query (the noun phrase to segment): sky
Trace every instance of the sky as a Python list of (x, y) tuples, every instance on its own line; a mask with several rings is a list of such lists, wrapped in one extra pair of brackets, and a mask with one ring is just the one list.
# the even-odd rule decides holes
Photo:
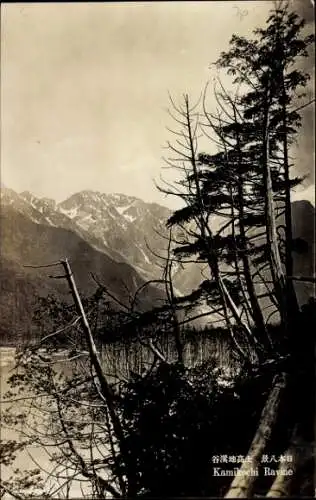
[[(109, 193), (120, 192), (173, 207), (177, 200), (162, 195), (155, 186), (161, 177), (175, 180), (177, 173), (162, 169), (165, 143), (172, 138), (165, 126), (170, 126), (168, 91), (178, 103), (184, 93), (188, 93), (193, 102), (198, 98), (205, 85), (214, 75), (211, 64), (227, 46), (232, 33), (249, 36), (254, 27), (263, 25), (272, 1), (225, 1), (81, 3), (25, 3), (1, 4), (1, 183), (19, 192), (27, 190), (38, 196), (53, 198), (60, 201), (81, 190), (88, 189)], [(313, 156), (314, 110), (306, 109), (296, 154), (297, 170), (308, 175), (302, 191), (295, 194), (296, 199), (303, 198), (314, 199)], [(313, 23), (313, 7), (307, 0), (296, 0), (295, 6), (309, 23)]]

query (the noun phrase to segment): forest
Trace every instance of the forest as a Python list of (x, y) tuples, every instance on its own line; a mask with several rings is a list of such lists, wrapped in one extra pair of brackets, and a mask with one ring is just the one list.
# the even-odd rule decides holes
[[(6, 405), (1, 424), (19, 429), (20, 439), (2, 439), (1, 462), (12, 471), (11, 477), (0, 482), (1, 495), (5, 498), (78, 498), (124, 498), (210, 497), (229, 498), (280, 497), (315, 497), (315, 441), (315, 316), (314, 277), (294, 275), (293, 256), (307, 251), (304, 239), (292, 237), (291, 191), (305, 180), (293, 174), (296, 164), (290, 153), (300, 130), (302, 109), (313, 104), (305, 91), (311, 76), (301, 68), (314, 43), (314, 35), (306, 34), (304, 21), (284, 2), (275, 2), (264, 27), (254, 30), (251, 38), (232, 36), (229, 47), (212, 66), (213, 83), (206, 85), (196, 103), (186, 93), (178, 103), (171, 95), (168, 120), (173, 122), (164, 160), (166, 168), (178, 173), (176, 182), (162, 181), (156, 188), (182, 202), (166, 222), (165, 251), (161, 257), (161, 278), (141, 285), (125, 304), (95, 276), (95, 294), (83, 298), (67, 257), (51, 264), (57, 277), (66, 281), (73, 301), (66, 303), (53, 296), (39, 298), (35, 312), (36, 336), (17, 351), (15, 369), (9, 381), (9, 390), (1, 398)], [(202, 279), (200, 285), (188, 295), (178, 295), (173, 283), (174, 269), (180, 266), (200, 266)], [(140, 307), (148, 286), (158, 287), (161, 296), (149, 310)], [(302, 305), (297, 298), (297, 282), (310, 284), (310, 299)], [(31, 455), (34, 448), (44, 449), (50, 464), (49, 471)], [(22, 470), (13, 465), (17, 457), (24, 452), (30, 457), (31, 469)], [(203, 329), (192, 325), (192, 318), (204, 316), (208, 323)], [(232, 82), (228, 89), (223, 83), (224, 77)], [(210, 93), (216, 106), (208, 107)]]

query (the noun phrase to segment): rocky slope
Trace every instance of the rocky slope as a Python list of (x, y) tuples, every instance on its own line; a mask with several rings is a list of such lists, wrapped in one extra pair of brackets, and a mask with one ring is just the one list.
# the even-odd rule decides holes
[(170, 210), (155, 203), (149, 204), (137, 198), (119, 194), (104, 194), (92, 191), (83, 191), (73, 195), (59, 204), (53, 200), (45, 198), (38, 198), (27, 192), (17, 193), (10, 189), (6, 188), (2, 190), (2, 202), (4, 206), (10, 205), (36, 223), (69, 229), (75, 232), (98, 250), (103, 252), (117, 261), (129, 262), (145, 279), (159, 278), (161, 274), (161, 262), (160, 255), (166, 256), (167, 241), (158, 234), (167, 236), (165, 222), (170, 214)]
[[(164, 261), (158, 256), (165, 256), (168, 243), (168, 233), (165, 224), (171, 212), (168, 208), (155, 204), (146, 203), (137, 198), (120, 194), (104, 194), (92, 191), (83, 191), (72, 196), (60, 203), (44, 198), (38, 198), (27, 192), (19, 193), (7, 188), (2, 188), (1, 229), (2, 233), (1, 252), (1, 317), (5, 316), (10, 319), (10, 329), (14, 323), (13, 318), (18, 314), (17, 322), (27, 321), (31, 298), (41, 289), (45, 294), (57, 287), (60, 293), (67, 295), (68, 291), (58, 280), (47, 280), (47, 273), (31, 271), (23, 268), (23, 264), (34, 264), (51, 262), (67, 255), (72, 261), (80, 289), (86, 294), (91, 292), (95, 285), (88, 272), (93, 271), (104, 279), (107, 286), (121, 298), (126, 299), (126, 285), (132, 291), (145, 280), (160, 278)], [(308, 201), (297, 201), (292, 204), (293, 210), (293, 238), (302, 238), (307, 244), (304, 253), (294, 253), (294, 275), (311, 276), (315, 273), (315, 239), (314, 235), (315, 209)], [(184, 269), (179, 266), (174, 272), (174, 282), (176, 289), (182, 293), (189, 293), (205, 278), (196, 264), (188, 264)], [(313, 285), (299, 282), (296, 284), (300, 303), (304, 303), (313, 292)], [(10, 308), (5, 307), (7, 302), (11, 304)]]
[[(172, 211), (167, 208), (154, 203), (146, 203), (140, 199), (122, 194), (106, 194), (94, 191), (82, 191), (59, 203), (47, 198), (38, 198), (28, 192), (23, 192), (19, 194), (9, 188), (1, 188), (2, 205), (12, 207), (36, 223), (67, 229), (73, 231), (95, 248), (118, 262), (125, 262), (131, 265), (145, 280), (161, 278), (164, 261), (161, 257), (167, 257), (168, 233), (165, 224)], [(308, 244), (308, 251), (304, 254), (294, 253), (295, 273), (311, 275), (314, 261), (314, 239), (315, 209), (309, 201), (296, 201), (292, 203), (293, 213), (293, 232), (294, 238), (304, 238)], [(189, 293), (202, 280), (201, 269), (194, 264), (190, 264), (183, 268), (174, 266), (174, 285), (180, 293)]]
[[(70, 300), (70, 293), (65, 279), (52, 279), (49, 275), (61, 275), (64, 270), (60, 267), (35, 269), (27, 266), (33, 266), (44, 265), (55, 262), (65, 257), (69, 259), (80, 293), (87, 296), (95, 292), (97, 287), (91, 273), (96, 276), (102, 284), (123, 303), (128, 304), (130, 297), (145, 282), (132, 266), (124, 262), (117, 262), (104, 253), (98, 251), (76, 233), (67, 229), (46, 225), (36, 222), (26, 215), (21, 213), (11, 206), (2, 206), (0, 216), (1, 239), (0, 296), (0, 335), (7, 335), (11, 331), (25, 336), (31, 325), (32, 308), (38, 296), (46, 296), (50, 293), (56, 294), (64, 300)], [(163, 294), (150, 285), (139, 298), (139, 307), (143, 309), (151, 307)]]

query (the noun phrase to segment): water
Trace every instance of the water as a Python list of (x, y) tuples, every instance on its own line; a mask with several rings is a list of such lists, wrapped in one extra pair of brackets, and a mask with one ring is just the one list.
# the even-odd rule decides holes
[[(2, 418), (5, 411), (13, 406), (12, 404), (3, 402), (4, 395), (9, 388), (8, 381), (13, 372), (15, 358), (14, 358), (16, 349), (14, 348), (0, 347), (0, 377), (1, 399), (1, 404), (0, 409)], [(8, 440), (15, 440), (19, 442), (21, 441), (21, 435), (17, 426), (15, 428), (5, 425), (1, 417), (1, 441), (5, 442)], [(26, 469), (30, 468), (30, 459), (28, 455), (24, 453), (22, 453), (17, 456), (13, 466), (22, 469)], [(12, 467), (7, 467), (1, 464), (1, 480), (7, 480), (12, 474)], [(43, 454), (39, 454), (37, 459), (44, 460)]]
[[(117, 379), (128, 380), (132, 373), (141, 373), (152, 363), (154, 355), (148, 346), (134, 342), (127, 345), (117, 344), (106, 346), (102, 351), (101, 355), (105, 373), (113, 381)], [(201, 336), (198, 341), (194, 340), (186, 342), (184, 355), (187, 366), (193, 366), (199, 364), (212, 355), (222, 367), (233, 366), (227, 347), (222, 341), (211, 337)], [(48, 454), (43, 447), (33, 445), (28, 447), (27, 451), (18, 454), (14, 464), (14, 468), (25, 469), (31, 469), (39, 465), (43, 470), (41, 475), (46, 479), (45, 491), (55, 490), (54, 498), (65, 498), (63, 489), (56, 491), (58, 487), (57, 480), (49, 477), (53, 466), (49, 455), (55, 451), (53, 447), (49, 448)], [(66, 377), (78, 370), (86, 375), (90, 373), (87, 353), (82, 350), (82, 358), (71, 362), (64, 362), (63, 358), (67, 358), (68, 351), (59, 351), (56, 356), (55, 368), (60, 376)], [(15, 348), (9, 347), (0, 347), (1, 385), (1, 400), (8, 388), (8, 379), (13, 372), (15, 364)], [(2, 422), (1, 427), (1, 439), (5, 441), (10, 439), (20, 442), (23, 436), (18, 428), (9, 428)], [(176, 354), (174, 344), (170, 338), (165, 338), (160, 341), (160, 348), (169, 361), (176, 361)], [(26, 406), (31, 406), (34, 414), (33, 400), (21, 400), (19, 396), (14, 396), (15, 403), (1, 403), (1, 413), (9, 407), (20, 410)], [(79, 475), (77, 480), (73, 483), (68, 495), (72, 497), (82, 498), (85, 487)], [(78, 403), (75, 414), (70, 417), (83, 422), (85, 418), (84, 395), (78, 394)], [(94, 458), (108, 452), (102, 438), (94, 448)], [(37, 431), (45, 428), (45, 414), (43, 419), (43, 413), (39, 413), (38, 418), (33, 424)], [(12, 468), (1, 466), (1, 478), (5, 481), (12, 473)], [(35, 404), (44, 409), (48, 403), (48, 399), (36, 398)], [(88, 423), (82, 432), (91, 432), (91, 427)], [(88, 451), (80, 449), (79, 443), (80, 454), (87, 456)], [(100, 432), (106, 434), (106, 429), (100, 425)], [(23, 393), (23, 397), (30, 396)], [(9, 499), (9, 494), (4, 497)], [(88, 421), (90, 416), (86, 415)], [(42, 370), (39, 365), (38, 370)]]
[[(57, 490), (58, 486), (58, 480), (49, 477), (53, 469), (53, 465), (50, 459), (50, 454), (54, 453), (58, 449), (50, 448), (48, 454), (43, 447), (36, 445), (32, 445), (27, 447), (26, 451), (18, 452), (15, 460), (13, 466), (5, 466), (1, 464), (1, 478), (3, 481), (8, 480), (10, 476), (15, 477), (14, 469), (29, 470), (39, 467), (42, 469), (41, 477), (46, 480), (45, 491)], [(21, 398), (19, 395), (13, 396), (10, 403), (4, 403), (3, 399), (6, 392), (9, 388), (8, 381), (9, 377), (14, 373), (16, 348), (0, 347), (0, 360), (1, 402), (0, 411), (3, 417), (4, 412), (9, 408), (14, 410), (21, 411), (27, 406), (30, 400)], [(12, 427), (5, 424), (1, 417), (1, 441), (15, 440), (20, 443), (25, 437), (23, 431), (17, 426)], [(68, 493), (70, 498), (82, 498), (83, 494), (79, 480), (73, 483)], [(65, 489), (58, 492), (52, 498), (65, 498)], [(37, 424), (38, 430), (42, 424), (42, 417), (39, 417)], [(5, 494), (4, 499), (13, 498), (10, 494)], [(27, 398), (29, 394), (22, 395)]]

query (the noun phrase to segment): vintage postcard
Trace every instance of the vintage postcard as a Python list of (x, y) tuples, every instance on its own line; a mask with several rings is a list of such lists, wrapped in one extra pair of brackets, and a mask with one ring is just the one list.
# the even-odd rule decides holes
[(314, 498), (315, 494), (315, 189), (314, 2), (310, 0), (152, 2), (3, 3), (1, 9), (1, 195), (0, 251), (1, 471), (0, 490), (2, 499), (53, 498), (239, 498), (272, 497)]

